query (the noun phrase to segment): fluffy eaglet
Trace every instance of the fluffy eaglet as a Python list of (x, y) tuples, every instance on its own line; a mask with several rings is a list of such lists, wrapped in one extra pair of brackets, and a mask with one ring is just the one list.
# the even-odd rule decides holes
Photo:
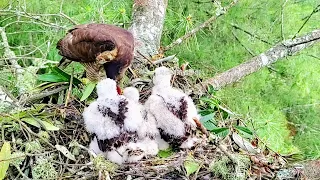
[(194, 118), (200, 119), (199, 118), (196, 107), (191, 98), (183, 92), (171, 86), (171, 80), (172, 74), (171, 70), (165, 67), (160, 67), (155, 69), (155, 73), (153, 79), (154, 86), (151, 95), (146, 102), (145, 105), (146, 110), (155, 118), (157, 126), (161, 138), (158, 139), (159, 149), (164, 149), (168, 147), (168, 144), (175, 148), (192, 148), (199, 139), (195, 137), (195, 134), (197, 126), (195, 122), (194, 123)]

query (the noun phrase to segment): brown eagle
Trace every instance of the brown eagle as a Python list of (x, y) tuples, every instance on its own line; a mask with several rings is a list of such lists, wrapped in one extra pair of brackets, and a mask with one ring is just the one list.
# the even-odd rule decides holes
[(92, 23), (90, 24), (78, 25), (68, 31), (65, 37), (59, 40), (57, 44), (57, 49), (59, 50), (59, 54), (63, 57), (59, 64), (62, 64), (66, 59), (79, 62), (86, 68), (86, 75), (89, 80), (94, 81), (98, 81), (100, 68), (103, 66), (107, 77), (119, 82), (133, 59), (134, 43), (134, 39), (132, 34), (126, 30), (112, 25)]

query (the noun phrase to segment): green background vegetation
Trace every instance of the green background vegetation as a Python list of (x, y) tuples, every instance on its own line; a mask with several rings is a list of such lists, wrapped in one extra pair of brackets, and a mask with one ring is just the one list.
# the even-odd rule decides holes
[[(284, 154), (288, 154), (301, 151), (305, 158), (320, 158), (320, 152), (320, 69), (320, 45), (316, 45), (292, 57), (284, 59), (245, 78), (240, 82), (218, 91), (216, 96), (234, 112), (241, 115), (246, 121), (258, 134), (263, 141), (274, 150)], [(292, 38), (319, 2), (318, 0), (290, 0), (284, 5), (285, 0), (239, 0), (238, 4), (225, 15), (190, 39), (182, 44), (168, 51), (167, 55), (176, 54), (180, 60), (190, 62), (192, 68), (201, 70), (202, 76), (206, 78), (233, 67), (263, 52), (284, 39)], [(132, 0), (109, 1), (105, 0), (65, 0), (61, 7), (61, 1), (39, 0), (15, 1), (10, 8), (7, 0), (0, 2), (0, 9), (16, 10), (39, 14), (58, 14), (62, 12), (78, 23), (101, 22), (113, 24), (126, 28), (130, 27)], [(14, 22), (18, 20), (16, 16), (0, 15), (0, 27), (6, 26), (9, 43), (17, 56), (29, 53), (27, 57), (34, 57), (50, 60), (59, 61), (60, 57), (55, 48), (56, 41), (63, 36), (68, 28), (73, 26), (69, 20), (60, 16), (48, 15), (40, 19), (63, 26), (63, 28), (54, 28), (34, 23)], [(169, 0), (161, 44), (166, 46), (215, 14), (216, 7), (211, 1), (203, 0)], [(17, 96), (17, 80), (10, 69), (1, 67), (0, 81), (5, 85)], [(320, 28), (320, 12), (313, 15), (298, 35), (302, 35), (313, 30)], [(237, 29), (233, 28), (232, 23), (270, 43), (265, 43)], [(35, 65), (35, 61), (22, 59), (24, 66)], [(0, 57), (4, 53), (4, 49), (0, 45)], [(28, 18), (21, 17), (19, 21), (28, 21)], [(227, 5), (230, 1), (222, 1), (222, 5)], [(81, 67), (76, 72), (82, 72)], [(40, 48), (33, 51), (36, 46)]]

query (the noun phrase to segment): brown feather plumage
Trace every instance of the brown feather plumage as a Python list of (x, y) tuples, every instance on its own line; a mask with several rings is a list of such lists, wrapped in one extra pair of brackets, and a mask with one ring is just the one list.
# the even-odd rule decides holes
[(133, 35), (129, 31), (112, 25), (91, 23), (93, 24), (78, 25), (69, 30), (65, 37), (59, 40), (57, 44), (57, 48), (60, 55), (70, 60), (79, 62), (84, 63), (93, 62), (97, 61), (97, 57), (102, 54), (109, 51), (116, 50), (116, 51), (111, 53), (114, 59), (106, 59), (104, 67), (106, 71), (110, 71), (107, 75), (108, 77), (116, 80), (119, 75), (121, 79), (121, 77), (133, 59), (134, 41)]

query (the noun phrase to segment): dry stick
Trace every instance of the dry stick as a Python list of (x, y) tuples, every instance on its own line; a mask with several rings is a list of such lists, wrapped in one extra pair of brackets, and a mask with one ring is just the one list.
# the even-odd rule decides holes
[(24, 100), (21, 100), (20, 104), (24, 104), (28, 102), (32, 102), (43, 98), (49, 96), (60, 92), (66, 89), (68, 89), (68, 86), (64, 86), (57, 88), (50, 91), (39, 93), (40, 94), (33, 95)]
[(296, 38), (297, 34), (301, 33), (300, 32), (306, 24), (310, 19), (311, 18), (313, 14), (317, 13), (320, 9), (320, 4), (318, 5), (314, 8), (312, 12), (307, 18), (304, 22), (302, 26), (301, 26), (297, 32), (292, 38), (292, 39)]
[(19, 119), (7, 114), (3, 114), (1, 113), (0, 115), (2, 116), (6, 116), (11, 118), (16, 121), (24, 128), (29, 132), (27, 133), (29, 133), (39, 138), (46, 143), (51, 147), (55, 149), (55, 145), (54, 147), (50, 142), (45, 141), (47, 140), (45, 139), (41, 136), (34, 132), (23, 122)]
[(289, 56), (291, 56), (296, 53), (320, 41), (320, 29), (319, 29), (305, 35), (292, 40), (287, 40), (274, 46), (265, 52), (257, 56), (252, 58), (251, 60), (232, 68), (227, 71), (217, 75), (216, 76), (205, 81), (203, 84), (206, 87), (202, 87), (198, 83), (196, 86), (200, 89), (206, 88), (207, 85), (212, 85), (214, 88), (219, 89), (229, 84), (237, 82), (246, 76), (255, 72), (262, 68), (275, 62), (279, 59)]
[(254, 38), (264, 43), (271, 45), (273, 45), (273, 44), (267, 41), (252, 33), (246, 30), (235, 24), (231, 23), (230, 25), (234, 28), (240, 30)]
[(24, 178), (22, 179), (31, 180), (31, 179), (24, 174), (19, 166), (15, 165), (13, 166), (18, 170), (19, 174)]
[(62, 12), (60, 12), (60, 15), (64, 17), (70, 21), (73, 25), (77, 25), (80, 23), (78, 23), (72, 19), (70, 19), (72, 18), (68, 16)]
[(138, 50), (136, 52), (145, 59), (152, 65), (154, 65), (152, 60), (151, 60)]
[(237, 0), (232, 1), (227, 7), (225, 7), (223, 11), (221, 11), (214, 16), (213, 16), (206, 21), (202, 24), (189, 32), (183, 36), (173, 42), (169, 45), (165, 47), (164, 46), (161, 50), (164, 52), (174, 47), (175, 46), (180, 44), (185, 40), (189, 38), (193, 35), (195, 34), (202, 29), (208, 26), (218, 18), (223, 15), (227, 13), (227, 11), (237, 3)]
[(72, 68), (71, 79), (70, 77), (70, 82), (67, 95), (65, 103), (65, 107), (67, 107), (71, 94), (72, 90), (73, 80), (74, 72), (74, 68)]
[(253, 52), (243, 44), (234, 32), (233, 30), (232, 33), (235, 38), (245, 50), (249, 51), (248, 52), (251, 56), (255, 56)]
[(174, 59), (176, 55), (170, 55), (172, 56), (168, 56), (164, 58), (157, 60), (153, 62), (154, 65), (164, 62), (169, 62), (173, 60), (174, 60)]

